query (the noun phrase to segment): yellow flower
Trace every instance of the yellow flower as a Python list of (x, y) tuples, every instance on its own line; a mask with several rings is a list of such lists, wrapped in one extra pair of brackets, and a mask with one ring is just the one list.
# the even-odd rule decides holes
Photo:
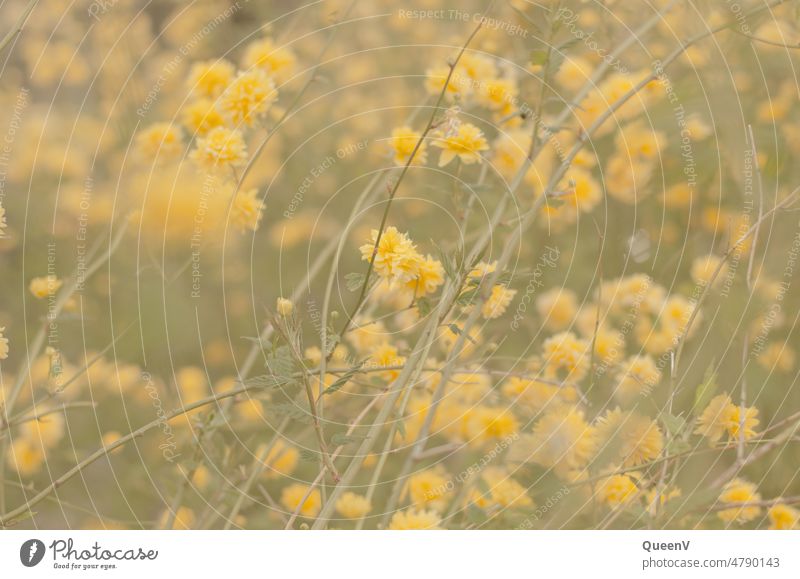
[(770, 371), (774, 369), (784, 372), (789, 372), (795, 367), (795, 353), (788, 343), (782, 342), (773, 342), (766, 347), (757, 358), (758, 363), (763, 367)]
[(465, 164), (473, 164), (482, 160), (480, 152), (490, 149), (481, 129), (469, 123), (460, 123), (454, 134), (450, 135), (439, 135), (432, 145), (442, 149), (439, 161), (439, 167), (447, 166), (456, 156)]
[(588, 371), (590, 363), (590, 343), (585, 340), (577, 338), (572, 332), (562, 332), (547, 339), (543, 345), (543, 360), (545, 377), (549, 379), (561, 379), (572, 382), (582, 379)]
[[(193, 528), (196, 518), (194, 512), (189, 508), (185, 506), (181, 506), (176, 511), (172, 522), (171, 529), (174, 530), (187, 530)], [(159, 519), (159, 527), (164, 528), (170, 519), (170, 511), (165, 511)]]
[(597, 332), (594, 341), (595, 351), (598, 361), (606, 365), (612, 365), (617, 363), (624, 352), (625, 344), (625, 339), (623, 333), (615, 330), (607, 330), (600, 328)]
[[(299, 460), (299, 451), (293, 446), (289, 445), (282, 440), (278, 440), (269, 451), (263, 461), (267, 468), (265, 472), (267, 478), (274, 479), (291, 475), (296, 468)], [(262, 454), (263, 449), (257, 449), (257, 454)]]
[(43, 450), (41, 446), (28, 439), (22, 438), (15, 439), (10, 447), (10, 451), (7, 456), (7, 462), (10, 467), (15, 469), (21, 476), (29, 476), (34, 474), (40, 470), (45, 458)]
[(480, 90), (477, 95), (477, 101), (482, 105), (491, 110), (498, 110), (502, 109), (508, 105), (516, 102), (516, 98), (518, 93), (518, 89), (514, 80), (506, 78), (498, 78), (485, 81), (480, 86)]
[(182, 153), (184, 149), (183, 136), (181, 130), (170, 123), (166, 122), (156, 123), (141, 131), (136, 137), (136, 146), (139, 153), (145, 159), (161, 162), (178, 158)]
[(336, 503), (336, 511), (345, 518), (350, 519), (360, 519), (370, 512), (372, 507), (370, 501), (364, 496), (349, 491), (343, 493)]
[[(678, 295), (671, 295), (666, 301), (664, 305), (664, 311), (661, 320), (662, 324), (678, 333), (686, 331), (689, 320), (696, 306), (685, 297)], [(697, 320), (695, 320), (694, 327), (697, 328)]]
[(288, 316), (292, 314), (293, 308), (293, 304), (291, 300), (285, 298), (279, 297), (276, 302), (276, 309), (279, 315), (284, 316)]
[[(401, 367), (406, 363), (406, 358), (398, 354), (397, 348), (386, 342), (376, 346), (372, 352), (368, 363), (372, 368), (393, 367)], [(400, 371), (394, 368), (380, 374), (387, 381), (393, 380), (399, 376)]]
[(484, 492), (474, 490), (472, 496), (471, 501), (483, 509), (497, 505), (503, 509), (510, 508), (534, 507), (534, 502), (527, 493), (527, 489), (511, 477), (504, 468), (496, 467), (487, 467), (481, 476), (488, 489)]
[[(403, 166), (407, 164), (410, 157), (420, 139), (421, 134), (407, 126), (404, 126), (393, 129), (391, 137), (390, 146), (394, 156), (394, 162), (398, 165)], [(424, 165), (427, 160), (427, 143), (423, 140), (415, 154), (411, 165)]]
[(245, 191), (239, 191), (234, 198), (231, 210), (231, 220), (234, 226), (241, 231), (249, 230), (253, 231), (257, 231), (263, 213), (264, 203), (256, 197), (258, 192), (256, 188)]
[(20, 430), (21, 436), (34, 444), (39, 444), (46, 448), (54, 447), (62, 439), (64, 431), (64, 419), (62, 415), (57, 413), (52, 413), (41, 417), (36, 420), (31, 420), (26, 422), (21, 425)]
[(492, 289), (490, 296), (483, 305), (481, 311), (484, 318), (489, 319), (499, 318), (506, 310), (509, 305), (516, 294), (517, 290), (510, 289), (503, 284), (497, 284)]
[(682, 491), (678, 488), (671, 488), (667, 487), (659, 493), (656, 487), (646, 493), (646, 501), (650, 508), (655, 508), (657, 501), (662, 506), (672, 499), (682, 496)]
[(533, 427), (533, 448), (532, 461), (552, 469), (562, 477), (572, 472), (583, 468), (594, 454), (596, 446), (596, 436), (594, 430), (586, 421), (582, 411), (573, 406), (564, 404), (557, 404), (542, 417)]
[(745, 414), (742, 420), (741, 407), (733, 403), (729, 395), (722, 394), (713, 398), (698, 419), (698, 425), (695, 432), (708, 438), (710, 444), (717, 443), (726, 432), (730, 440), (739, 440), (741, 426), (744, 426), (743, 439), (748, 440), (757, 434), (754, 429), (760, 423), (757, 418), (758, 410), (754, 408), (745, 408)]
[(567, 56), (555, 75), (555, 80), (562, 86), (571, 91), (577, 91), (591, 78), (592, 68), (591, 62), (579, 56)]
[(245, 142), (240, 132), (224, 127), (216, 127), (210, 131), (203, 137), (197, 139), (197, 148), (192, 152), (191, 157), (206, 168), (213, 169), (229, 166), (235, 167), (244, 164), (247, 158), (247, 150)]
[(626, 126), (617, 132), (615, 143), (618, 151), (622, 152), (625, 156), (644, 159), (652, 159), (658, 156), (663, 144), (664, 138), (662, 134), (640, 122), (637, 122)]
[(192, 92), (203, 97), (214, 98), (220, 95), (228, 84), (230, 84), (235, 72), (234, 66), (226, 60), (220, 59), (195, 63), (191, 69), (187, 81), (187, 85)]
[(219, 98), (218, 106), (223, 115), (228, 118), (237, 128), (240, 124), (253, 125), (259, 116), (264, 114), (272, 103), (277, 99), (278, 93), (272, 80), (260, 69), (254, 69), (249, 71), (240, 73), (228, 86)]
[[(450, 77), (445, 94), (446, 98), (451, 101), (457, 97), (462, 99), (471, 92), (471, 84), (470, 79), (457, 68)], [(450, 72), (450, 66), (438, 66), (426, 70), (426, 77), (425, 86), (428, 93), (434, 95), (439, 95)]]
[(577, 401), (578, 397), (576, 389), (572, 386), (551, 384), (536, 380), (517, 377), (511, 377), (502, 387), (503, 394), (510, 399), (519, 399), (520, 403), (527, 405), (533, 410), (538, 412), (551, 403), (558, 402), (573, 403)]
[(55, 295), (61, 287), (64, 281), (58, 279), (56, 275), (46, 275), (48, 276), (37, 277), (32, 279), (29, 285), (29, 289), (32, 295), (38, 299), (42, 299), (49, 296)]
[(506, 408), (479, 405), (474, 407), (472, 411), (466, 418), (466, 434), (471, 442), (477, 442), (508, 439), (516, 434), (519, 429), (519, 425), (511, 410)]
[(408, 478), (406, 489), (408, 493), (411, 504), (415, 507), (420, 508), (431, 508), (437, 511), (441, 511), (447, 506), (448, 496), (448, 484), (450, 481), (440, 471), (433, 469), (429, 469), (413, 475)]
[(468, 78), (478, 82), (478, 84), (483, 84), (497, 76), (497, 69), (494, 58), (487, 55), (481, 54), (474, 52), (467, 52), (462, 55), (457, 67), (457, 71)]
[(630, 158), (618, 155), (614, 155), (609, 159), (604, 176), (606, 190), (610, 196), (624, 203), (635, 204), (646, 196), (646, 186), (653, 175), (653, 162), (649, 160), (643, 160), (639, 158)]
[(375, 320), (371, 322), (357, 318), (348, 334), (348, 339), (356, 350), (360, 353), (366, 352), (380, 344), (385, 342), (388, 336), (388, 331), (383, 322), (379, 320)]
[(281, 502), (284, 507), (292, 512), (299, 509), (299, 513), (303, 516), (309, 518), (314, 517), (319, 513), (321, 506), (321, 495), (318, 489), (312, 490), (304, 502), (303, 498), (309, 490), (310, 486), (299, 483), (295, 483), (283, 489), (281, 497)]
[(202, 465), (198, 465), (192, 477), (191, 482), (194, 486), (198, 488), (203, 489), (207, 487), (210, 481), (211, 474), (209, 470), (206, 466)]
[(559, 198), (566, 204), (565, 207), (571, 207), (585, 213), (592, 211), (602, 198), (602, 191), (599, 184), (591, 175), (589, 171), (578, 168), (572, 168), (560, 183), (559, 188), (563, 193)]
[[(438, 336), (440, 343), (444, 350), (449, 352), (457, 343), (463, 331), (463, 323), (456, 322), (455, 324), (448, 324), (447, 326), (440, 328)], [(468, 356), (475, 348), (481, 340), (481, 334), (479, 326), (473, 325), (466, 334), (465, 338), (462, 342), (460, 357)]]
[(175, 381), (181, 396), (181, 401), (185, 406), (201, 399), (209, 394), (207, 376), (205, 370), (194, 366), (188, 366), (180, 369), (176, 372)]
[(569, 326), (576, 314), (577, 310), (577, 297), (573, 291), (565, 288), (560, 288), (556, 287), (541, 294), (536, 300), (536, 309), (544, 324), (547, 329), (555, 331), (562, 330)]
[[(530, 145), (531, 140), (530, 136), (526, 130), (511, 130), (500, 135), (493, 141), (493, 160), (492, 165), (504, 178), (511, 179), (519, 170), (525, 161)], [(540, 155), (537, 159), (548, 153), (549, 149), (542, 149)]]
[(224, 125), (224, 119), (213, 103), (210, 99), (201, 99), (187, 105), (182, 111), (182, 121), (184, 125), (192, 134), (201, 136), (207, 134), (211, 129)]
[(648, 418), (635, 413), (624, 413), (619, 408), (609, 411), (598, 420), (597, 431), (600, 456), (608, 452), (613, 462), (622, 461), (623, 465), (627, 467), (640, 465), (655, 460), (660, 456), (664, 446), (663, 435), (656, 422)]
[(714, 281), (714, 286), (719, 286), (726, 277), (727, 265), (723, 263), (722, 258), (714, 255), (699, 257), (694, 260), (691, 267), (691, 276), (695, 283), (704, 286), (708, 285), (711, 281), (711, 279), (719, 266), (720, 269), (719, 273)]
[[(373, 268), (376, 273), (390, 282), (406, 283), (418, 277), (421, 259), (421, 255), (417, 252), (415, 244), (410, 240), (407, 234), (401, 233), (394, 227), (390, 226), (385, 229), (380, 239), (373, 263)], [(378, 235), (378, 230), (372, 229), (370, 242), (361, 246), (360, 250), (364, 261), (370, 261), (372, 257)]]
[(748, 440), (756, 435), (755, 428), (760, 422), (756, 417), (759, 411), (753, 407), (744, 408), (744, 418), (741, 414), (742, 409), (740, 405), (735, 405), (734, 410), (731, 415), (731, 422), (728, 426), (728, 432), (731, 440), (739, 440), (740, 436), (740, 431), (742, 427), (744, 428), (743, 439)]
[(432, 511), (410, 509), (405, 511), (395, 513), (392, 518), (389, 525), (389, 530), (440, 530), (441, 519), (437, 513)]
[(772, 530), (787, 530), (796, 528), (800, 519), (800, 511), (797, 509), (784, 504), (779, 503), (774, 505), (768, 510), (768, 514), (771, 524), (769, 528)]
[[(726, 484), (719, 498), (719, 503), (742, 503), (757, 502), (761, 500), (761, 496), (757, 491), (756, 485), (738, 478)], [(718, 517), (727, 523), (737, 522), (740, 523), (751, 521), (756, 518), (761, 514), (761, 508), (758, 506), (739, 506), (722, 510), (718, 512)]]
[(406, 285), (408, 289), (414, 292), (417, 297), (435, 293), (440, 286), (444, 283), (444, 269), (441, 262), (428, 255), (425, 259), (420, 257), (418, 265), (417, 277), (407, 282)]
[(618, 381), (614, 392), (615, 396), (626, 402), (633, 400), (637, 396), (643, 396), (648, 394), (661, 379), (661, 373), (653, 359), (646, 355), (634, 355), (625, 360), (620, 367), (617, 377)]
[(474, 279), (476, 278), (480, 279), (495, 271), (496, 271), (497, 263), (496, 261), (488, 263), (482, 261), (477, 264), (469, 274), (469, 277)]
[[(107, 432), (102, 435), (101, 440), (103, 447), (109, 447), (120, 439), (122, 435), (117, 431), (112, 430)], [(111, 452), (118, 452), (122, 450), (122, 446), (116, 448)]]
[(0, 360), (7, 359), (9, 352), (9, 341), (3, 334), (5, 327), (0, 327)]
[(243, 67), (247, 69), (257, 67), (274, 77), (279, 82), (284, 82), (290, 78), (296, 63), (296, 57), (293, 51), (287, 47), (276, 46), (271, 38), (264, 38), (250, 43), (246, 49), (242, 62)]
[(597, 490), (597, 494), (600, 502), (607, 504), (608, 506), (615, 507), (626, 503), (633, 499), (638, 490), (633, 478), (631, 476), (623, 474), (618, 474), (606, 478), (599, 482)]
[(261, 401), (255, 398), (247, 398), (236, 402), (234, 409), (237, 420), (242, 423), (263, 423), (265, 419), (265, 415)]
[(694, 433), (700, 434), (709, 439), (709, 443), (713, 444), (719, 440), (726, 432), (730, 423), (733, 418), (733, 411), (735, 407), (731, 401), (731, 397), (726, 394), (721, 394), (711, 399), (706, 408), (697, 420), (697, 428)]

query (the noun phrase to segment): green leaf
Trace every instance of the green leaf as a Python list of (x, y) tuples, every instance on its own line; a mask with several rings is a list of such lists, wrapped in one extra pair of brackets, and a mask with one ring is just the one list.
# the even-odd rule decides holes
[(667, 454), (672, 455), (682, 454), (691, 450), (693, 446), (688, 442), (682, 439), (676, 439), (671, 440), (667, 445)]
[(288, 346), (280, 346), (274, 350), (272, 354), (266, 361), (266, 367), (270, 374), (276, 377), (287, 379), (292, 377), (295, 372), (295, 362), (291, 354), (291, 351)]
[(322, 393), (324, 395), (330, 395), (340, 390), (348, 381), (350, 376), (349, 374), (345, 374), (339, 378), (330, 386), (325, 389)]
[(460, 259), (457, 251), (455, 257), (448, 254), (437, 244), (434, 241), (433, 243), (437, 250), (439, 260), (441, 263), (446, 275), (450, 279), (458, 279), (460, 267), (459, 265)]
[(344, 433), (335, 433), (331, 439), (331, 444), (335, 446), (340, 446), (345, 445), (351, 443), (363, 441), (367, 438), (366, 436), (348, 435)]
[(364, 284), (366, 279), (365, 274), (361, 273), (353, 272), (345, 275), (346, 284), (347, 290), (353, 292), (359, 290)]
[(543, 49), (538, 49), (531, 52), (530, 64), (536, 66), (543, 66), (547, 62), (548, 56), (548, 51)]
[(666, 413), (661, 418), (664, 425), (668, 433), (673, 436), (676, 436), (680, 434), (686, 425), (686, 420), (681, 417)]
[(276, 404), (269, 407), (269, 410), (281, 416), (285, 416), (293, 420), (306, 424), (313, 424), (313, 418), (308, 409), (301, 406), (293, 402), (289, 402), (287, 403)]
[[(469, 289), (461, 293), (458, 297), (456, 301), (461, 306), (465, 306), (469, 305), (473, 303), (478, 293), (479, 288), (472, 288), (474, 289)], [(461, 333), (460, 332), (455, 333)]]
[(350, 369), (322, 392), (323, 395), (333, 394), (342, 388), (353, 376), (358, 373), (366, 362), (368, 359), (364, 359), (355, 366)]
[(325, 355), (330, 356), (331, 354), (339, 344), (341, 340), (341, 336), (332, 329), (334, 328), (329, 328), (326, 338), (326, 348)]
[(715, 363), (713, 361), (706, 371), (704, 379), (698, 386), (695, 393), (693, 409), (695, 413), (699, 413), (705, 408), (716, 393), (718, 386), (716, 379), (716, 373), (714, 370)]
[(302, 449), (299, 454), (300, 459), (305, 462), (318, 462), (320, 459), (320, 454), (316, 451), (311, 450), (307, 449)]
[(401, 437), (405, 440), (407, 435), (404, 420), (400, 417), (397, 422), (397, 430)]
[(431, 303), (429, 299), (424, 297), (422, 297), (417, 299), (416, 303), (417, 309), (422, 317), (429, 315), (432, 309)]

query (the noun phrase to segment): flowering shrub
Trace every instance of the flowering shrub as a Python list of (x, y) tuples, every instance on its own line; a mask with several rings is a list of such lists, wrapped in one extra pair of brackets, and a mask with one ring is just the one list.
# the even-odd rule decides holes
[(0, 75), (6, 137), (0, 165), (0, 244), (4, 284), (0, 327), (0, 527), (461, 529), (612, 528), (797, 528), (800, 518), (796, 455), (800, 419), (797, 363), (798, 169), (792, 158), (799, 154), (796, 0), (705, 4), (556, 1), (463, 2), (453, 11), (434, 0), (397, 3), (324, 0), (282, 14), (281, 3), (214, 0), (189, 5), (121, 0), (92, 12), (89, 30), (84, 8), (45, 0), (0, 7), (21, 32), (5, 36), (6, 65)]

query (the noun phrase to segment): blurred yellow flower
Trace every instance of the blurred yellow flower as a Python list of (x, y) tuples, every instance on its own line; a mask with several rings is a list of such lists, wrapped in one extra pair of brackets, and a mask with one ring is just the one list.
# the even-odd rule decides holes
[(184, 145), (182, 132), (179, 127), (167, 122), (159, 122), (148, 127), (137, 134), (136, 139), (136, 149), (142, 158), (155, 162), (163, 162), (173, 160), (181, 156), (184, 150)]
[(194, 93), (201, 97), (215, 98), (221, 94), (225, 88), (229, 85), (235, 74), (235, 67), (228, 61), (224, 59), (197, 62), (193, 64), (187, 79), (187, 87)]
[(241, 73), (228, 85), (218, 99), (218, 107), (221, 113), (232, 123), (235, 128), (239, 128), (243, 125), (252, 126), (262, 116), (278, 97), (278, 93), (272, 80), (261, 69), (253, 69)]
[[(719, 503), (723, 504), (728, 503), (744, 503), (757, 502), (761, 500), (761, 496), (757, 491), (756, 485), (737, 478), (726, 484), (719, 498)], [(721, 510), (717, 513), (719, 518), (727, 523), (744, 523), (756, 519), (761, 513), (761, 507), (756, 505), (753, 506), (741, 505), (733, 508)]]
[(800, 510), (779, 502), (768, 509), (768, 516), (771, 523), (769, 528), (772, 530), (785, 530), (796, 529), (800, 520)]
[(364, 496), (348, 491), (343, 493), (336, 503), (336, 511), (343, 517), (349, 519), (360, 519), (369, 513), (372, 507), (370, 501)]
[(437, 530), (441, 529), (441, 519), (434, 511), (430, 511), (410, 509), (409, 510), (398, 512), (393, 515), (388, 528), (390, 530)]
[(438, 133), (432, 145), (442, 149), (438, 166), (444, 167), (457, 157), (466, 165), (482, 162), (481, 152), (490, 149), (481, 129), (469, 123), (460, 123), (454, 134), (450, 135)]
[(64, 282), (54, 275), (46, 275), (48, 276), (37, 277), (32, 279), (29, 285), (29, 289), (32, 295), (38, 299), (43, 299), (49, 296), (55, 295), (61, 287)]
[(191, 153), (191, 157), (204, 167), (210, 169), (239, 166), (244, 164), (247, 159), (247, 149), (246, 144), (240, 132), (223, 127), (215, 127), (204, 136), (197, 139), (196, 149)]
[[(421, 138), (421, 134), (407, 126), (403, 126), (394, 129), (391, 134), (390, 147), (393, 153), (394, 162), (399, 166), (403, 166), (407, 164), (414, 150)], [(427, 160), (427, 143), (423, 140), (419, 145), (412, 161), (412, 165), (424, 165)]]
[(258, 189), (250, 189), (245, 191), (240, 191), (235, 195), (231, 209), (231, 221), (234, 226), (241, 231), (256, 231), (262, 218), (264, 202), (257, 198)]
[[(294, 483), (283, 489), (281, 497), (281, 502), (283, 506), (291, 512), (298, 510), (299, 514), (305, 517), (312, 518), (316, 516), (319, 512), (321, 507), (321, 495), (318, 489), (311, 490), (309, 494), (310, 486), (299, 483)], [(307, 493), (308, 493), (307, 499), (303, 500)]]

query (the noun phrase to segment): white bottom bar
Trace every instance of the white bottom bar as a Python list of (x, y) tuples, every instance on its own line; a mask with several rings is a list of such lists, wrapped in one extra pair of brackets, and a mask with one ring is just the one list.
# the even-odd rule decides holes
[(192, 573), (197, 577), (222, 577), (231, 572), (258, 573), (258, 577), (380, 578), (419, 579), (431, 577), (486, 578), (513, 576), (542, 577), (587, 573), (586, 577), (653, 577), (678, 576), (715, 577), (800, 577), (800, 531), (786, 532), (752, 531), (529, 531), (359, 532), (349, 531), (5, 531), (0, 534), (0, 577), (26, 578), (87, 576), (140, 579), (147, 576), (163, 577), (170, 573)]

